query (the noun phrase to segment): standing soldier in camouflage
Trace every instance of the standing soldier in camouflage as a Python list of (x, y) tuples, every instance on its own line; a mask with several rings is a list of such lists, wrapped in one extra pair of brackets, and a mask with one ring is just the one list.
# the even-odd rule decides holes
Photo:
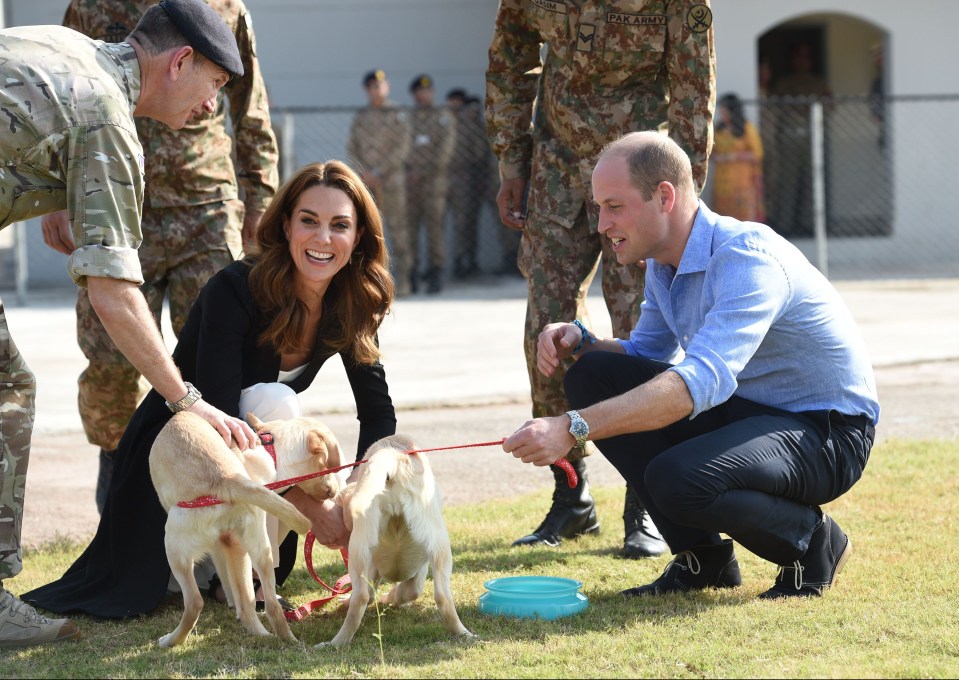
[[(588, 323), (585, 296), (601, 259), (603, 292), (615, 336), (626, 338), (637, 321), (643, 296), (642, 269), (617, 265), (611, 246), (597, 233), (598, 212), (590, 194), (591, 169), (602, 146), (631, 131), (655, 129), (662, 125), (692, 158), (697, 192), (705, 182), (715, 99), (715, 60), (711, 10), (708, 1), (648, 0), (500, 0), (489, 56), (486, 109), (490, 140), (499, 160), (502, 181), (497, 201), (502, 222), (523, 232), (518, 265), (529, 283), (525, 343), (534, 417), (553, 416), (569, 410), (562, 388), (562, 371), (547, 378), (536, 369), (536, 341), (546, 324), (577, 319)], [(569, 490), (563, 470), (551, 465), (555, 481), (552, 506), (537, 530), (513, 543), (557, 545), (562, 539), (600, 530), (588, 484), (583, 448), (571, 450), (568, 456), (579, 474), (579, 486)], [(625, 531), (624, 556), (632, 558), (659, 555), (667, 548), (634, 490), (627, 488), (624, 516)]]
[[(145, 153), (146, 189), (141, 229), (144, 237), (139, 256), (145, 282), (141, 289), (155, 318), (159, 321), (165, 295), (168, 299), (172, 329), (178, 336), (197, 294), (207, 279), (239, 256), (243, 243), (249, 241), (278, 184), (276, 142), (272, 130), (265, 86), (257, 60), (251, 18), (242, 0), (206, 0), (232, 30), (239, 48), (245, 74), (226, 85), (213, 113), (198, 118), (177, 131), (149, 118), (137, 120), (137, 133)], [(139, 373), (116, 347), (91, 306), (86, 289), (77, 289), (77, 338), (89, 365), (79, 376), (79, 412), (88, 441), (101, 449), (95, 504), (102, 511), (113, 470), (118, 442), (143, 393)], [(97, 40), (121, 42), (155, 0), (125, 0), (106, 3), (95, 0), (71, 0), (62, 24)], [(65, 210), (43, 218), (46, 244), (68, 255), (74, 250)], [(227, 109), (234, 136), (227, 131)], [(235, 139), (237, 165), (231, 158)], [(239, 200), (238, 185), (245, 200)]]
[[(207, 403), (193, 386), (183, 381), (138, 286), (144, 282), (137, 252), (142, 239), (140, 223), (144, 192), (143, 155), (133, 116), (150, 117), (178, 129), (197, 115), (214, 112), (217, 93), (231, 77), (244, 72), (235, 38), (219, 16), (200, 0), (163, 0), (145, 14), (124, 43), (100, 43), (62, 26), (30, 26), (0, 30), (0, 46), (5, 84), (0, 90), (0, 107), (7, 115), (8, 130), (0, 138), (0, 227), (66, 208), (75, 250), (70, 255), (67, 268), (76, 285), (88, 288), (90, 302), (117, 346), (166, 400), (172, 411), (189, 410), (208, 421), (224, 439), (244, 449), (256, 443), (250, 426)], [(21, 531), (31, 434), (35, 412), (35, 378), (11, 338), (0, 303), (0, 391), (3, 415), (0, 429), (0, 579), (10, 579), (22, 570)], [(15, 647), (73, 638), (79, 630), (72, 620), (44, 618), (0, 585), (0, 647)]]
[[(416, 77), (410, 84), (410, 92), (415, 103), (411, 116), (412, 148), (407, 159), (408, 216), (414, 265), (411, 274), (411, 285), (415, 293), (421, 276), (426, 285), (426, 292), (430, 294), (440, 293), (446, 261), (445, 234), (445, 218), (448, 184), (448, 172), (456, 138), (455, 119), (447, 108), (434, 106), (435, 91), (431, 77), (424, 74)], [(421, 228), (425, 230), (427, 257), (425, 270), (419, 267), (419, 236)]]
[(407, 201), (405, 171), (405, 161), (410, 148), (411, 137), (408, 113), (389, 100), (390, 86), (384, 71), (377, 69), (366, 74), (362, 82), (370, 105), (357, 112), (352, 123), (347, 146), (348, 157), (374, 195), (390, 234), (391, 246), (391, 266), (396, 286), (395, 297), (405, 297), (411, 293), (410, 281), (413, 259), (409, 226), (407, 222)]

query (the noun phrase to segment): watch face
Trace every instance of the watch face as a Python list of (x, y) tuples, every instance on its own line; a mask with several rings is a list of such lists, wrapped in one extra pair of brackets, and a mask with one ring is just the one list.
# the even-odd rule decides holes
[(589, 428), (586, 422), (577, 414), (570, 414), (571, 424), (569, 431), (574, 437), (580, 445), (585, 442), (589, 434)]

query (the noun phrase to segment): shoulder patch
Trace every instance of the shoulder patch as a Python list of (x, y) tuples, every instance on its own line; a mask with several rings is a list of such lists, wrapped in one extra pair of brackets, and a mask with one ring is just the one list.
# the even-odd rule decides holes
[(712, 15), (711, 10), (706, 4), (696, 4), (691, 6), (687, 12), (685, 21), (688, 28), (692, 31), (698, 33), (706, 32), (712, 26)]

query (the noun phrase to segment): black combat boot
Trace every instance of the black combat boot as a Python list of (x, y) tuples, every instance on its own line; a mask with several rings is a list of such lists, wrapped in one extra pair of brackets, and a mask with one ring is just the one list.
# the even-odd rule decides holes
[(585, 462), (581, 459), (571, 463), (578, 476), (578, 485), (574, 488), (570, 489), (565, 471), (554, 464), (550, 466), (555, 482), (551, 506), (544, 520), (534, 532), (513, 542), (513, 546), (543, 544), (552, 547), (557, 546), (564, 538), (568, 539), (585, 534), (599, 533), (600, 526), (595, 511), (595, 504), (589, 492)]
[(662, 575), (650, 584), (622, 591), (622, 595), (629, 597), (645, 595), (655, 595), (702, 590), (709, 587), (720, 588), (731, 588), (741, 585), (741, 574), (733, 549), (732, 539), (724, 539), (721, 545), (699, 545), (678, 553), (667, 566)]
[(631, 486), (627, 484), (623, 517), (625, 530), (623, 554), (626, 559), (635, 559), (660, 556), (668, 549), (666, 544), (647, 511), (642, 501)]
[(851, 552), (852, 546), (848, 537), (838, 525), (828, 515), (823, 515), (817, 528), (812, 536), (806, 553), (790, 565), (781, 566), (774, 586), (760, 595), (760, 599), (771, 599), (789, 597), (821, 597), (824, 591), (831, 586), (836, 576), (841, 571)]
[(117, 450), (105, 450), (101, 448), (99, 454), (99, 468), (96, 486), (95, 499), (98, 511), (101, 515), (105, 505), (107, 494), (113, 474)]

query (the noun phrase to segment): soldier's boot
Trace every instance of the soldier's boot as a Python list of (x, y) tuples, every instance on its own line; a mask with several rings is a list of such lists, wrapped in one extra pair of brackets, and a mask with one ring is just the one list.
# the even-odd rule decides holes
[(625, 531), (623, 554), (626, 559), (635, 559), (659, 556), (667, 550), (667, 546), (647, 511), (642, 501), (631, 486), (627, 483), (623, 516)]
[(552, 547), (559, 545), (563, 539), (569, 539), (585, 534), (599, 533), (600, 525), (596, 514), (594, 501), (589, 492), (585, 461), (581, 459), (571, 463), (578, 476), (578, 485), (574, 488), (569, 488), (567, 476), (564, 470), (554, 465), (550, 466), (554, 478), (555, 486), (552, 498), (552, 504), (545, 518), (535, 531), (514, 541), (514, 546), (543, 544)]
[(427, 294), (436, 294), (442, 291), (442, 272), (440, 268), (436, 267), (430, 267), (425, 274), (423, 278), (427, 285), (426, 290)]
[(37, 613), (34, 608), (22, 601), (4, 588), (0, 581), (0, 648), (7, 648), (27, 646), (50, 642), (57, 642), (75, 637), (79, 631), (77, 625), (71, 619), (50, 619)]
[(96, 486), (95, 498), (98, 511), (101, 515), (106, 502), (107, 494), (112, 478), (116, 460), (117, 450), (105, 450), (101, 448), (99, 454), (99, 469)]

